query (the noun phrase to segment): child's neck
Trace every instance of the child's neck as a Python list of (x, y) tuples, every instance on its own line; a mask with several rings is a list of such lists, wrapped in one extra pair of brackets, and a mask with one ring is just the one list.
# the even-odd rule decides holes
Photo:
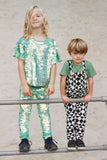
[(42, 41), (46, 39), (46, 35), (43, 34), (41, 30), (33, 30), (31, 36), (37, 40)]
[(79, 63), (72, 60), (73, 63), (78, 66), (82, 64), (82, 61), (80, 62)]

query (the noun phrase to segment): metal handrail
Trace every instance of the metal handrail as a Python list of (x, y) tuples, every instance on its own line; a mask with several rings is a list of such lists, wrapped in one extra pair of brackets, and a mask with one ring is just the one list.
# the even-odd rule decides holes
[(24, 152), (14, 151), (0, 151), (0, 156), (9, 156), (24, 155), (39, 154), (49, 154), (53, 153), (51, 154), (56, 153), (61, 153), (70, 152), (68, 153), (72, 152), (70, 153), (75, 152), (90, 151), (99, 151), (100, 150), (107, 151), (107, 145), (101, 145), (99, 146), (88, 146), (83, 150), (78, 150), (78, 149), (74, 151), (68, 151), (68, 149), (66, 148), (60, 148), (57, 150), (53, 151), (49, 151), (45, 149), (40, 149), (32, 150), (28, 152)]
[[(11, 105), (26, 104), (36, 104), (51, 103), (64, 103), (62, 99), (60, 98), (57, 98), (53, 99), (40, 99), (26, 100), (0, 100), (0, 105)], [(91, 102), (106, 102), (107, 105), (107, 96), (103, 96), (101, 97), (92, 97), (90, 101)], [(70, 98), (70, 102), (83, 102), (84, 100), (84, 98)]]
[[(26, 104), (36, 104), (43, 103), (41, 104), (46, 103), (64, 103), (62, 99), (61, 98), (58, 98), (54, 99), (41, 99), (25, 100), (0, 100), (0, 105), (11, 105)], [(0, 151), (0, 156), (9, 156), (20, 155), (41, 154), (56, 153), (58, 153), (71, 152), (66, 149), (68, 148), (61, 148), (55, 151), (50, 152), (46, 150), (42, 149), (32, 150), (28, 152), (11, 151)], [(92, 151), (103, 150), (107, 151), (107, 145), (105, 144), (106, 145), (96, 146), (92, 146), (86, 147), (86, 149), (82, 151)], [(91, 102), (105, 102), (107, 105), (107, 97), (105, 96), (101, 96), (103, 97), (92, 97), (90, 101)], [(70, 102), (83, 102), (84, 100), (84, 98), (72, 98), (71, 97)], [(75, 150), (78, 151), (80, 150)]]

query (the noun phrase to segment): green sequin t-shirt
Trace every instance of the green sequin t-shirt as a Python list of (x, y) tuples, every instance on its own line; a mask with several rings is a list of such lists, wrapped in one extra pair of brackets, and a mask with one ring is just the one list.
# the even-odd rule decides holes
[(25, 68), (25, 73), (26, 79), (28, 84), (32, 86), (46, 86), (49, 84), (50, 78), (50, 71), (52, 64), (56, 63), (61, 61), (58, 53), (56, 43), (53, 39), (47, 38), (43, 41), (39, 41), (33, 38), (33, 37), (27, 40), (23, 37), (19, 39), (14, 49), (13, 56), (19, 59), (20, 59), (24, 60)]

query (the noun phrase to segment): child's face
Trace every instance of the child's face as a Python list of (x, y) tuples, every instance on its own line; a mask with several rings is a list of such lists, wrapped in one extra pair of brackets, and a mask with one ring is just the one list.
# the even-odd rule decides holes
[(84, 58), (85, 54), (86, 53), (80, 53), (73, 51), (75, 52), (71, 52), (71, 56), (74, 63), (74, 64), (79, 65), (81, 64)]
[(35, 8), (31, 17), (31, 21), (30, 19), (32, 29), (42, 28), (43, 24), (43, 16), (41, 12), (37, 7), (36, 10)]

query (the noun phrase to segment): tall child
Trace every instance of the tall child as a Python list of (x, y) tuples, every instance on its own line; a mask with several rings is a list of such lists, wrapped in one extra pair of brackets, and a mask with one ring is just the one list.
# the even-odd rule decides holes
[[(84, 60), (84, 56), (85, 56), (88, 50), (88, 47), (85, 41), (77, 38), (78, 39), (73, 39), (69, 44), (67, 49), (69, 54), (72, 58), (64, 63), (63, 67), (60, 74), (61, 76), (60, 82), (60, 86), (61, 96), (65, 104), (64, 104), (66, 112), (66, 126), (67, 132), (68, 146), (68, 150), (75, 150), (77, 146), (78, 148), (79, 149), (84, 149), (85, 147), (85, 145), (83, 141), (84, 134), (86, 121), (86, 116), (88, 103), (90, 100), (92, 96), (93, 90), (93, 76), (97, 75), (96, 74), (96, 72), (92, 64), (88, 61)], [(80, 102), (70, 103), (70, 98), (81, 98), (84, 97), (84, 102)]]
[[(14, 50), (13, 55), (14, 57), (18, 58), (18, 70), (21, 83), (20, 88), (20, 99), (33, 99), (35, 95), (37, 99), (48, 99), (50, 95), (54, 93), (54, 89), (56, 74), (56, 62), (60, 62), (60, 58), (58, 54), (56, 43), (52, 38), (49, 38), (49, 29), (48, 22), (45, 15), (40, 7), (36, 6), (34, 6), (28, 10), (25, 17), (24, 30), (24, 35), (18, 41)], [(30, 147), (29, 138), (29, 124), (32, 107), (32, 105), (28, 104), (25, 105), (20, 105), (19, 118), (19, 130), (21, 142), (19, 145), (19, 149), (22, 153), (23, 152), (29, 151)], [(45, 144), (45, 148), (49, 150), (56, 150), (57, 146), (53, 141), (51, 127), (51, 122), (49, 110), (49, 105), (47, 104), (37, 104), (38, 116), (39, 114), (41, 124), (43, 137)]]

